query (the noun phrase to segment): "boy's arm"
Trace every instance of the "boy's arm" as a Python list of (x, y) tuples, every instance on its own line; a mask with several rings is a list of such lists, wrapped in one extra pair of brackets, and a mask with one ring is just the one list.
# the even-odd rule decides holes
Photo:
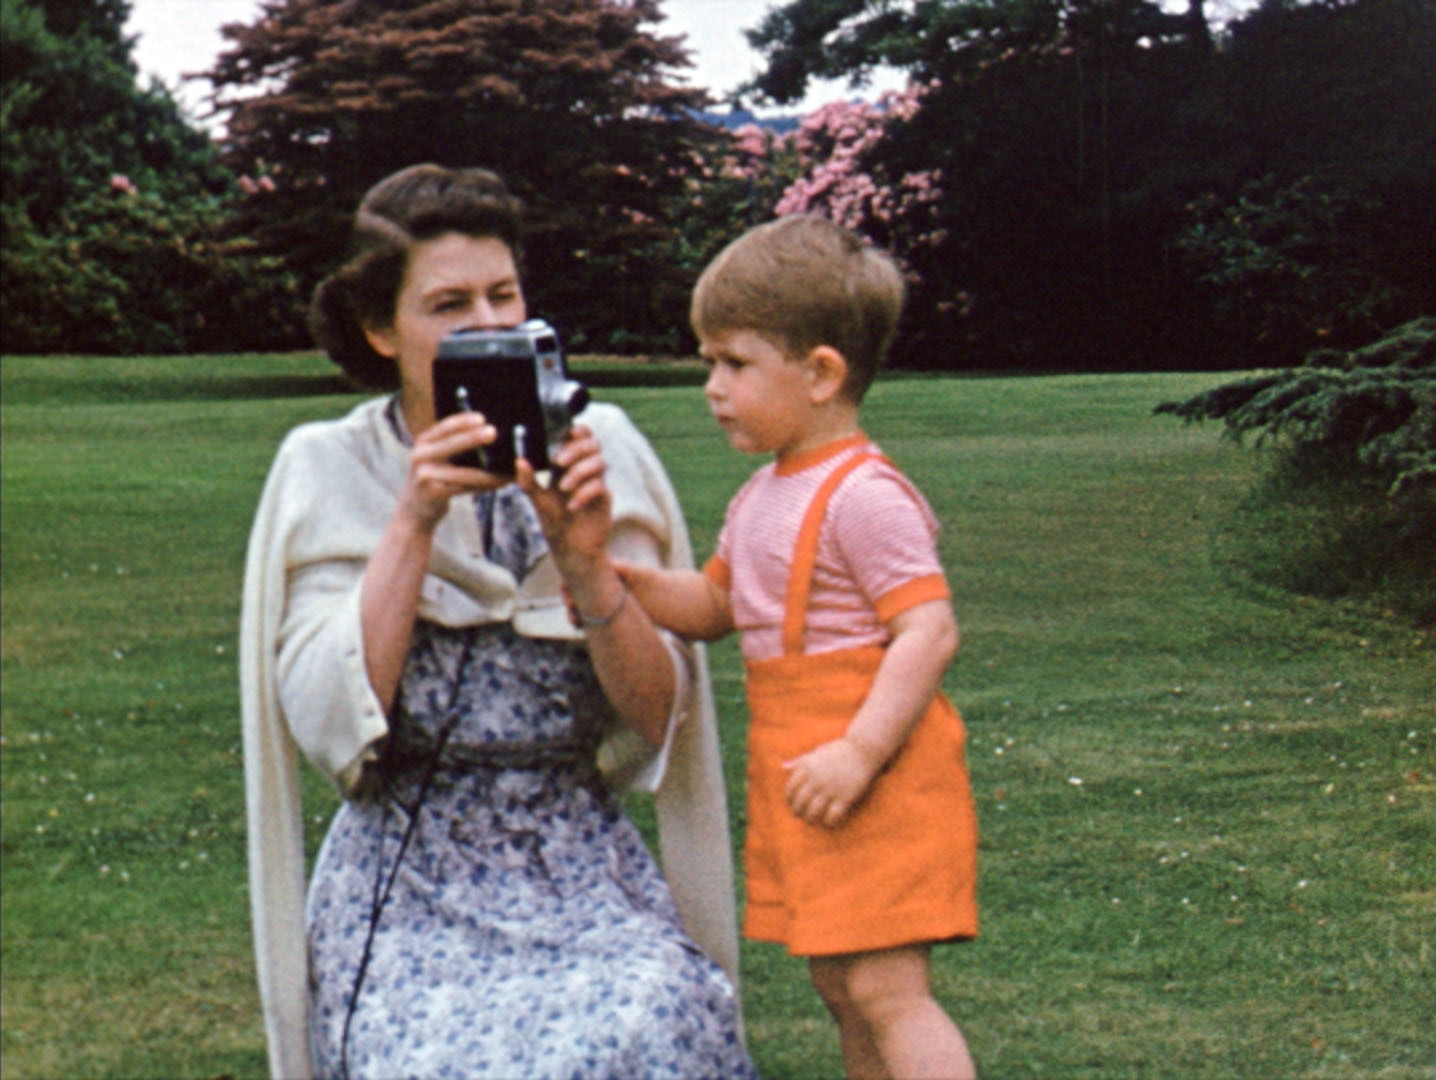
[(785, 795), (794, 814), (811, 825), (839, 826), (901, 746), (938, 691), (946, 669), (956, 651), (960, 637), (948, 600), (935, 598), (896, 615), (886, 624), (892, 635), (870, 691), (842, 737), (821, 745), (788, 763), (789, 774)]
[(660, 568), (627, 563), (617, 563), (617, 569), (634, 597), (655, 623), (683, 637), (695, 640), (713, 640), (733, 631), (732, 613), (727, 593), (700, 571), (664, 570)]

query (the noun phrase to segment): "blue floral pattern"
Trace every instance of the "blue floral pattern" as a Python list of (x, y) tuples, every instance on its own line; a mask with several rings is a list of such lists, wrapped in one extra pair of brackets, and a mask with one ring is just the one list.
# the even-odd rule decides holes
[[(736, 1002), (729, 979), (685, 934), (657, 865), (593, 767), (594, 753), (609, 713), (582, 645), (520, 637), (506, 624), (455, 630), (419, 623), (375, 795), (345, 802), (331, 826), (314, 869), (308, 903), (312, 1037), (317, 1075), (363, 1077), (640, 1078), (755, 1077), (738, 1035)], [(350, 1006), (374, 911), (391, 873), (394, 881), (378, 919), (353, 1015)], [(419, 816), (396, 873), (394, 865), (416, 803)]]

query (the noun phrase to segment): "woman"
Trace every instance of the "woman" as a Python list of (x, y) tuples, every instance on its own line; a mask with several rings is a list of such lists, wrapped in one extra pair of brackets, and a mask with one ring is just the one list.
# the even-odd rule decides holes
[[(458, 328), (512, 326), (527, 316), (517, 265), (519, 206), (494, 174), (421, 165), (395, 173), (368, 192), (355, 217), (355, 256), (316, 290), (310, 321), (322, 346), (360, 384), (398, 388), (339, 419), (298, 427), (281, 446), (255, 518), (246, 570), (241, 655), (252, 904), (271, 1068), (275, 1076), (749, 1076), (733, 988), (736, 953), (726, 816), (704, 657), (656, 631), (616, 574), (609, 557), (673, 566), (692, 561), (680, 513), (657, 456), (616, 407), (591, 405), (555, 457), (557, 482), (545, 489), (522, 462), (516, 482), (449, 463), (454, 454), (493, 442), (495, 430), (476, 412), (436, 420), (429, 368), (440, 338)], [(303, 834), (294, 745), (345, 795), (317, 857), (305, 904)], [(657, 792), (661, 847), (677, 905), (612, 792), (625, 781)]]

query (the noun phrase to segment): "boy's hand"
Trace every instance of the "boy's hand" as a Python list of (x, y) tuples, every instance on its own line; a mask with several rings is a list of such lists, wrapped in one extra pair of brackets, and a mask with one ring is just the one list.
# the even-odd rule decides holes
[(713, 640), (733, 630), (732, 617), (726, 594), (717, 589), (701, 572), (694, 570), (670, 570), (614, 560), (615, 568), (633, 596), (657, 625), (691, 640)]
[(636, 595), (640, 595), (645, 589), (661, 589), (667, 572), (661, 568), (619, 559), (612, 559), (614, 568), (629, 589)]
[(832, 828), (840, 825), (866, 793), (883, 764), (876, 755), (846, 735), (821, 745), (784, 765), (790, 771), (785, 793), (790, 808), (797, 817), (809, 824)]

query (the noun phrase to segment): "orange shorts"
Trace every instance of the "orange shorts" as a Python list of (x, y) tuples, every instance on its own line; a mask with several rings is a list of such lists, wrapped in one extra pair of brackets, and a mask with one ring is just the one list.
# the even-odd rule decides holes
[(977, 932), (976, 879), (976, 820), (964, 759), (964, 733), (959, 715), (939, 694), (849, 819), (834, 830), (801, 822), (786, 805), (784, 762), (843, 734), (871, 687), (883, 650), (871, 647), (827, 653), (785, 656), (748, 665), (748, 818), (745, 851), (746, 905), (742, 932), (751, 939), (784, 943), (794, 955), (830, 955), (975, 936)]

